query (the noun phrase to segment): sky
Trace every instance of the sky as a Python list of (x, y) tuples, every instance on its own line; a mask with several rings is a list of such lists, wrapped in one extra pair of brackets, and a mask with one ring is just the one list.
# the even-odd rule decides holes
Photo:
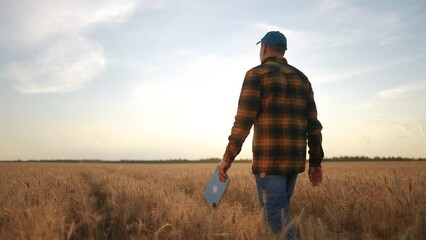
[[(110, 160), (133, 159), (191, 159), (222, 158), (236, 113), (239, 94), (246, 71), (260, 64), (258, 41), (269, 31), (281, 31), (288, 39), (288, 49), (285, 56), (289, 63), (304, 72), (310, 80), (314, 90), (319, 119), (323, 126), (323, 146), (326, 157), (353, 156), (426, 158), (426, 0), (393, 1), (385, 0), (368, 1), (360, 0), (243, 1), (205, 0), (90, 0), (0, 0), (0, 160), (75, 159), (99, 159)], [(237, 159), (251, 158), (251, 133)]]

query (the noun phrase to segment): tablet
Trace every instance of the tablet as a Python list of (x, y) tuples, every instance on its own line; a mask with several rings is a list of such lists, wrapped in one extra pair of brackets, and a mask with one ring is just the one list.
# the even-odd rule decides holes
[(221, 199), (225, 191), (228, 186), (231, 179), (229, 176), (227, 178), (225, 182), (220, 182), (217, 171), (217, 168), (216, 168), (204, 193), (205, 198), (214, 209), (218, 206)]

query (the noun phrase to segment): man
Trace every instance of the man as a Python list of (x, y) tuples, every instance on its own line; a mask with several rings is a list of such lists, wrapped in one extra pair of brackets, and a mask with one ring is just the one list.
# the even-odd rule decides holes
[(218, 173), (220, 181), (225, 181), (227, 171), (238, 154), (253, 125), (254, 131), (252, 148), (253, 156), (252, 171), (255, 177), (260, 205), (264, 212), (265, 220), (274, 235), (278, 236), (283, 232), (282, 218), (284, 218), (287, 231), (286, 239), (295, 239), (296, 235), (290, 223), (289, 208), (290, 198), (295, 186), (298, 173), (305, 171), (307, 144), (309, 148), (309, 166), (308, 175), (314, 187), (322, 183), (322, 172), (321, 163), (324, 156), (322, 145), (322, 126), (317, 117), (317, 111), (312, 88), (308, 78), (299, 70), (288, 64), (284, 56), (287, 46), (287, 39), (283, 34), (277, 31), (267, 33), (257, 44), (261, 43), (260, 52), (261, 65), (251, 69), (246, 73), (239, 100), (237, 113), (226, 150), (222, 160), (218, 165)]

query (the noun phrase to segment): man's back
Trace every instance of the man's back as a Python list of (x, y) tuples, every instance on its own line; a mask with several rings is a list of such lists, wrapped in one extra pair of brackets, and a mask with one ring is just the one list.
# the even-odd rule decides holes
[[(232, 132), (229, 138), (231, 145), (233, 141), (238, 146), (248, 134), (252, 125), (254, 124), (253, 151), (253, 174), (280, 175), (305, 171), (306, 151), (307, 136), (314, 142), (320, 142), (322, 126), (317, 119), (317, 113), (311, 85), (307, 77), (299, 70), (287, 64), (286, 58), (268, 58), (260, 65), (249, 70), (246, 74), (240, 96), (238, 110)], [(314, 144), (310, 152), (322, 159), (322, 149)]]

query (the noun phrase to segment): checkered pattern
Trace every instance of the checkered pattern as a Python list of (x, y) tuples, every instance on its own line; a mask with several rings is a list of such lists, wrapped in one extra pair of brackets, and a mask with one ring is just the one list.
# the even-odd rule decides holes
[(222, 161), (232, 162), (239, 153), (243, 144), (251, 129), (254, 125), (253, 147), (253, 161), (252, 170), (254, 174), (279, 175), (285, 175), (289, 173), (301, 172), (305, 171), (307, 144), (309, 148), (309, 166), (320, 166), (324, 155), (322, 147), (322, 126), (317, 117), (317, 112), (312, 87), (307, 77), (300, 71), (287, 63), (286, 59), (268, 58), (260, 65), (247, 71), (243, 84), (238, 105), (238, 109), (224, 156)]

